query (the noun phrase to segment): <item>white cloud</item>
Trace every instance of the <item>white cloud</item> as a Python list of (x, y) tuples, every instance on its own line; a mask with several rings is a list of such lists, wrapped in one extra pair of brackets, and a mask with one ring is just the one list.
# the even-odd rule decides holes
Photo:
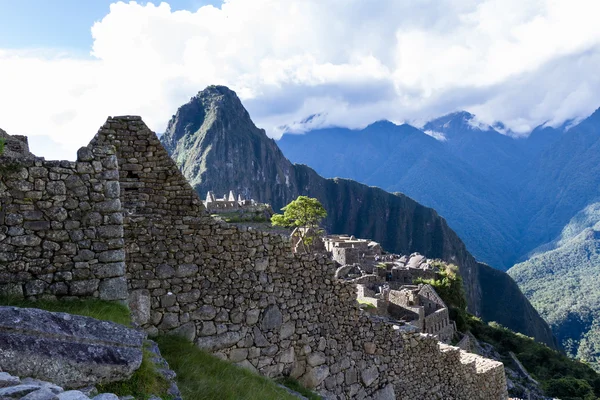
[(600, 2), (593, 0), (380, 0), (376, 2), (357, 0), (228, 0), (219, 8), (205, 6), (194, 12), (172, 11), (166, 2), (156, 6), (120, 2), (112, 5), (109, 14), (91, 28), (94, 44), (89, 59), (78, 59), (73, 55), (0, 50), (0, 126), (11, 134), (47, 135), (57, 144), (47, 155), (60, 153), (72, 159), (77, 148), (87, 143), (108, 115), (140, 114), (153, 130), (162, 131), (178, 106), (209, 84), (225, 84), (238, 92), (258, 125), (277, 136), (276, 127), (300, 121), (313, 114), (320, 114), (319, 124), (333, 124), (359, 128), (377, 120), (420, 121), (463, 108), (476, 113), (480, 122), (490, 124), (501, 119), (511, 131), (524, 132), (545, 121), (556, 125), (566, 119), (582, 117), (600, 105), (600, 81), (596, 71), (600, 61), (600, 25), (595, 21), (600, 12)]

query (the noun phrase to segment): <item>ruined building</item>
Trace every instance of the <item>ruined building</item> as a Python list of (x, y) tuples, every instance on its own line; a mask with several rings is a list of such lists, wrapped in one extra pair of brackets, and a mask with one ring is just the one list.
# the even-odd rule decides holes
[(503, 400), (508, 398), (503, 364), (440, 343), (433, 335), (415, 332), (409, 325), (387, 323), (361, 310), (356, 303), (356, 285), (334, 277), (335, 263), (324, 255), (293, 254), (289, 242), (278, 235), (232, 226), (212, 218), (157, 138), (137, 116), (109, 118), (88, 146), (80, 149), (76, 161), (48, 161), (28, 155), (24, 144), (15, 158), (0, 156), (0, 167), (17, 165), (16, 169), (3, 170), (0, 177), (0, 293), (29, 298), (96, 298), (128, 301), (134, 321), (150, 333), (176, 333), (224, 359), (268, 377), (291, 376), (330, 399), (422, 399)]
[(232, 189), (227, 197), (225, 194), (222, 198), (216, 198), (211, 190), (207, 192), (206, 199), (203, 203), (204, 207), (210, 212), (229, 211), (248, 208), (258, 205), (258, 203), (251, 199), (242, 199), (241, 194), (238, 194), (237, 199)]

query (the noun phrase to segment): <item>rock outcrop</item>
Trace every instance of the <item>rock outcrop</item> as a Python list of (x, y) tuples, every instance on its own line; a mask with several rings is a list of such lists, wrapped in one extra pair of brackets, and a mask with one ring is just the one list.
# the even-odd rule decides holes
[(390, 251), (403, 254), (419, 252), (430, 258), (438, 258), (459, 265), (467, 296), (470, 312), (489, 320), (494, 320), (514, 330), (536, 338), (552, 347), (556, 346), (551, 330), (523, 295), (512, 279), (503, 273), (497, 276), (502, 283), (504, 298), (510, 298), (516, 311), (512, 313), (504, 313), (502, 303), (494, 297), (494, 282), (482, 281), (481, 274), (489, 275), (486, 266), (478, 263), (455, 233), (435, 210), (423, 206), (399, 192), (393, 194), (346, 179), (324, 179), (306, 165), (293, 165), (285, 158), (275, 142), (266, 136), (265, 131), (256, 127), (234, 92), (223, 86), (210, 86), (181, 107), (171, 120), (161, 141), (192, 186), (202, 195), (211, 190), (225, 193), (231, 189), (262, 202), (271, 203), (276, 210), (293, 200), (300, 194), (318, 198), (328, 212), (326, 227), (330, 233), (345, 233), (371, 238)]
[(36, 309), (9, 307), (0, 307), (0, 370), (22, 377), (34, 377), (52, 382), (60, 386), (76, 388), (128, 379), (140, 366), (142, 359), (142, 346), (145, 334), (115, 323), (62, 313), (54, 313)]

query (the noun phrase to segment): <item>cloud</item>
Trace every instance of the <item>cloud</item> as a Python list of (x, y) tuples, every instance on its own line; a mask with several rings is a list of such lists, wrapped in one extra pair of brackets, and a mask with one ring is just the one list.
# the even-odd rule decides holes
[(374, 2), (356, 0), (227, 0), (219, 7), (205, 6), (193, 11), (172, 11), (168, 4), (114, 3), (107, 14), (90, 29), (94, 44), (89, 58), (43, 51), (0, 50), (0, 124), (8, 133), (34, 135), (30, 141), (35, 144), (37, 136), (46, 135), (58, 144), (52, 150), (72, 159), (78, 147), (87, 143), (108, 115), (140, 114), (153, 130), (161, 132), (178, 106), (209, 84), (225, 84), (236, 90), (256, 122), (272, 136), (277, 136), (281, 125), (295, 125), (310, 115), (319, 114), (318, 124), (361, 127), (380, 119), (418, 123), (463, 108), (475, 113), (482, 122), (490, 124), (501, 119), (510, 130), (523, 134), (540, 123), (558, 124), (566, 119), (583, 117), (600, 105), (600, 81), (596, 72), (600, 59), (600, 26), (595, 19), (600, 13), (600, 2), (593, 0), (381, 0)]

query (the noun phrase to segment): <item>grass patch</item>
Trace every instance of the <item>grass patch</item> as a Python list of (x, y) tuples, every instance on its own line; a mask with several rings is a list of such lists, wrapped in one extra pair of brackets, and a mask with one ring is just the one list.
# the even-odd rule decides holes
[(322, 400), (322, 397), (304, 387), (296, 380), (290, 377), (285, 377), (277, 380), (276, 382), (287, 387), (292, 390), (299, 393), (310, 400)]
[(365, 308), (370, 308), (375, 309), (376, 307), (376, 306), (369, 302), (365, 300), (361, 300), (357, 299), (357, 302)]
[(110, 321), (124, 325), (130, 326), (131, 322), (129, 310), (125, 305), (116, 302), (112, 302), (95, 299), (61, 301), (41, 300), (29, 300), (4, 297), (0, 297), (0, 305), (27, 308), (36, 308), (52, 312), (63, 312), (76, 315), (91, 317), (99, 320)]
[(219, 399), (224, 400), (297, 400), (297, 398), (291, 395), (272, 381), (230, 363), (221, 360), (203, 351), (185, 339), (175, 336), (159, 336), (156, 340), (163, 356), (168, 361), (169, 365), (177, 374), (177, 383), (184, 399), (205, 400)]
[(133, 396), (137, 399), (146, 400), (152, 395), (160, 396), (163, 399), (168, 399), (167, 391), (170, 385), (168, 381), (162, 376), (158, 372), (155, 365), (151, 360), (153, 354), (149, 351), (144, 349), (142, 362), (139, 369), (137, 369), (129, 380), (101, 385), (97, 385), (97, 388), (100, 393), (113, 393), (119, 396), (124, 396), (129, 395)]

